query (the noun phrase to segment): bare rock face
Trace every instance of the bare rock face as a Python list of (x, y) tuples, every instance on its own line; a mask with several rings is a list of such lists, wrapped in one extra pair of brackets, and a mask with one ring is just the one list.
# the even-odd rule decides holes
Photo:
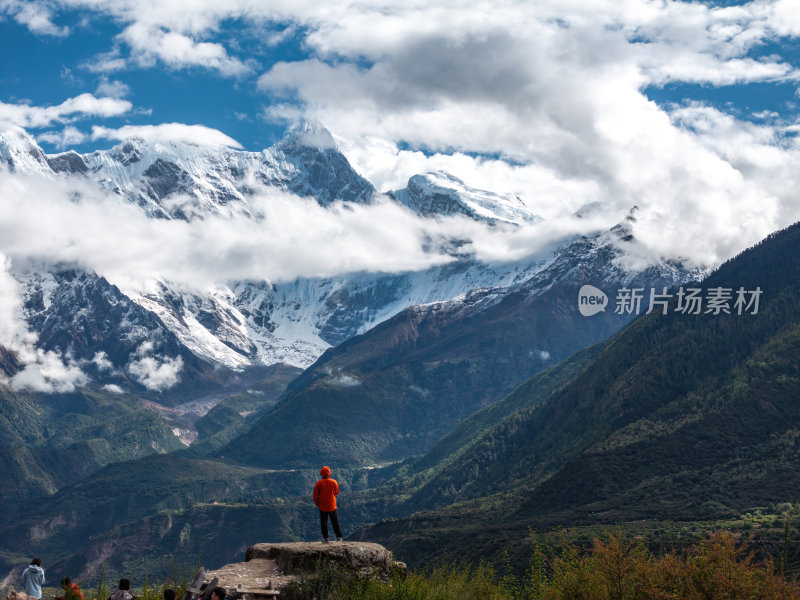
[(6, 595), (6, 600), (38, 600), (34, 597), (28, 595), (23, 592), (20, 592), (12, 590)]
[(379, 544), (366, 542), (298, 542), (292, 543), (258, 544), (247, 549), (244, 563), (231, 564), (206, 574), (206, 579), (218, 578), (218, 584), (226, 589), (229, 597), (245, 600), (255, 600), (277, 595), (282, 588), (294, 581), (298, 581), (300, 575), (315, 573), (321, 561), (328, 562), (363, 576), (388, 578), (395, 569), (407, 569), (404, 563), (395, 561), (391, 552)]
[(365, 542), (297, 542), (293, 543), (258, 544), (249, 548), (246, 554), (247, 561), (259, 558), (267, 558), (275, 560), (281, 572), (296, 574), (315, 571), (320, 561), (330, 561), (359, 574), (371, 576), (388, 577), (394, 568), (405, 568), (405, 564), (395, 561), (391, 552), (380, 544)]

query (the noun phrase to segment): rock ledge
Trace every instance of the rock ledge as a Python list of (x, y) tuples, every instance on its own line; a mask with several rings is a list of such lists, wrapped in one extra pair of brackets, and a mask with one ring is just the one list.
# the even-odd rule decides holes
[(227, 565), (207, 574), (206, 579), (216, 577), (232, 598), (255, 598), (273, 595), (301, 575), (315, 572), (320, 562), (328, 562), (361, 575), (388, 579), (394, 569), (406, 570), (406, 564), (394, 560), (392, 553), (380, 544), (354, 541), (324, 543), (320, 542), (260, 543), (248, 548), (245, 558), (246, 562)]
[(405, 569), (405, 564), (395, 561), (391, 552), (380, 544), (365, 542), (333, 542), (329, 543), (313, 542), (294, 542), (296, 543), (256, 544), (247, 550), (246, 561), (261, 558), (266, 558), (275, 560), (280, 570), (287, 573), (296, 574), (315, 571), (320, 560), (330, 561), (350, 570), (364, 575), (388, 577), (394, 568)]

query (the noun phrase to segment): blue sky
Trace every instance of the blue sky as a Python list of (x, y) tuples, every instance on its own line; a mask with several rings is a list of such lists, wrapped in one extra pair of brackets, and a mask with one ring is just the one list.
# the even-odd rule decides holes
[[(132, 110), (102, 119), (103, 127), (168, 123), (201, 124), (221, 131), (249, 150), (258, 150), (275, 142), (288, 121), (277, 114), (265, 114), (271, 105), (287, 101), (301, 111), (316, 108), (304, 97), (302, 84), (285, 96), (257, 84), (277, 63), (299, 64), (316, 59), (334, 68), (355, 66), (367, 71), (386, 56), (375, 55), (374, 40), (367, 39), (364, 47), (323, 47), (311, 38), (343, 27), (336, 19), (368, 20), (370, 11), (357, 4), (321, 17), (300, 5), (294, 13), (279, 7), (253, 12), (248, 4), (215, 13), (212, 3), (197, 1), (195, 10), (203, 15), (200, 27), (168, 11), (159, 19), (160, 3), (145, 3), (139, 12), (126, 2), (28, 2), (24, 0), (0, 1), (0, 102), (50, 107), (85, 92), (101, 96), (103, 82), (116, 84), (126, 92), (118, 94), (132, 103)], [(721, 83), (708, 73), (697, 82), (674, 77), (639, 86), (642, 94), (668, 109), (671, 105), (700, 102), (748, 120), (776, 119), (795, 122), (799, 110), (795, 76), (754, 76), (743, 73), (732, 83)], [(679, 9), (692, 3), (671, 2), (661, 15), (625, 24), (625, 13), (594, 2), (599, 17), (626, 31), (633, 53), (637, 45), (677, 46), (716, 27), (737, 27), (742, 38), (752, 28), (768, 29), (754, 7), (747, 15), (714, 19), (713, 10), (763, 6), (777, 3), (709, 2), (693, 4), (710, 9), (704, 23), (689, 23), (698, 13)], [(686, 43), (690, 56), (718, 55), (720, 68), (727, 60), (752, 60), (800, 67), (800, 48), (795, 34), (768, 30), (757, 33), (743, 50), (730, 40), (727, 47), (717, 39), (705, 44)], [(140, 24), (143, 28), (177, 33), (199, 43), (216, 45), (243, 69), (234, 74), (203, 60), (171, 59), (158, 53), (142, 58), (148, 52), (125, 38), (124, 32)], [(486, 151), (463, 144), (447, 144), (394, 134), (392, 142), (403, 148), (460, 150), (480, 156)], [(565, 23), (592, 15), (593, 3), (587, 2), (582, 10), (578, 2), (557, 17)], [(108, 140), (86, 139), (68, 144), (82, 152), (109, 145)], [(112, 55), (125, 62), (124, 66), (102, 72), (95, 66)], [(72, 126), (88, 136), (92, 123), (71, 115)], [(374, 8), (401, 20), (403, 11), (381, 2)], [(47, 151), (54, 152), (64, 148), (45, 136), (39, 140)], [(629, 14), (636, 16), (636, 4), (651, 10), (658, 4), (633, 1)], [(58, 122), (48, 127), (33, 128), (34, 134), (58, 130)], [(336, 97), (337, 92), (334, 80), (323, 93)], [(413, 44), (418, 36), (413, 31), (404, 33)], [(536, 3), (527, 3), (531, 16), (537, 12)], [(486, 32), (498, 29), (498, 24), (488, 22)], [(487, 155), (497, 155), (502, 149), (494, 148)], [(501, 3), (504, 8), (527, 6)], [(669, 27), (675, 27), (675, 37), (669, 36)], [(191, 13), (192, 2), (182, 12)]]
[[(124, 96), (134, 104), (133, 110), (123, 115), (102, 120), (103, 126), (142, 125), (175, 122), (206, 125), (224, 132), (241, 143), (247, 150), (259, 150), (270, 145), (281, 137), (285, 124), (266, 120), (259, 114), (268, 99), (264, 93), (256, 89), (254, 73), (233, 79), (211, 69), (199, 67), (178, 68), (136, 67), (108, 75), (91, 71), (89, 66), (97, 57), (109, 51), (120, 28), (111, 18), (93, 15), (89, 24), (78, 26), (80, 15), (71, 10), (56, 22), (78, 30), (67, 36), (44, 35), (31, 32), (26, 26), (9, 19), (0, 22), (0, 54), (3, 58), (0, 73), (1, 102), (28, 103), (36, 105), (56, 105), (71, 97), (87, 92), (94, 93), (104, 81), (120, 82), (129, 88)], [(236, 36), (238, 55), (257, 63), (264, 71), (277, 61), (302, 59), (306, 56), (298, 36), (290, 36), (277, 46), (267, 47), (254, 29), (245, 35), (235, 30), (236, 23), (230, 22), (217, 37)], [(86, 141), (68, 146), (82, 152), (112, 146), (111, 142)], [(64, 149), (40, 139), (45, 151), (56, 152)]]

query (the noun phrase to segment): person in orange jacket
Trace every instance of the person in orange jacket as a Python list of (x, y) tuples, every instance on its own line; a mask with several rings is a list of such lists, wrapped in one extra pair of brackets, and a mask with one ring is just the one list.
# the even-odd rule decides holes
[(321, 479), (314, 485), (313, 496), (314, 502), (320, 509), (321, 530), (323, 539), (323, 543), (328, 543), (328, 528), (327, 523), (330, 518), (338, 542), (342, 542), (342, 535), (338, 520), (336, 498), (339, 492), (338, 482), (330, 477), (331, 469), (327, 466), (323, 466), (320, 471)]

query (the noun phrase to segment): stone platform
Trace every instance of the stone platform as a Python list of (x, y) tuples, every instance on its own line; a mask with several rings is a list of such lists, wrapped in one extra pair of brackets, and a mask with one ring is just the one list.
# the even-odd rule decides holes
[(294, 542), (296, 543), (257, 544), (247, 549), (245, 562), (226, 565), (215, 571), (207, 572), (206, 581), (215, 577), (219, 580), (218, 584), (226, 589), (229, 597), (244, 600), (255, 600), (277, 596), (282, 588), (299, 578), (302, 573), (314, 573), (320, 560), (328, 561), (359, 574), (387, 579), (395, 568), (405, 570), (405, 564), (394, 561), (392, 553), (379, 544), (364, 542)]

